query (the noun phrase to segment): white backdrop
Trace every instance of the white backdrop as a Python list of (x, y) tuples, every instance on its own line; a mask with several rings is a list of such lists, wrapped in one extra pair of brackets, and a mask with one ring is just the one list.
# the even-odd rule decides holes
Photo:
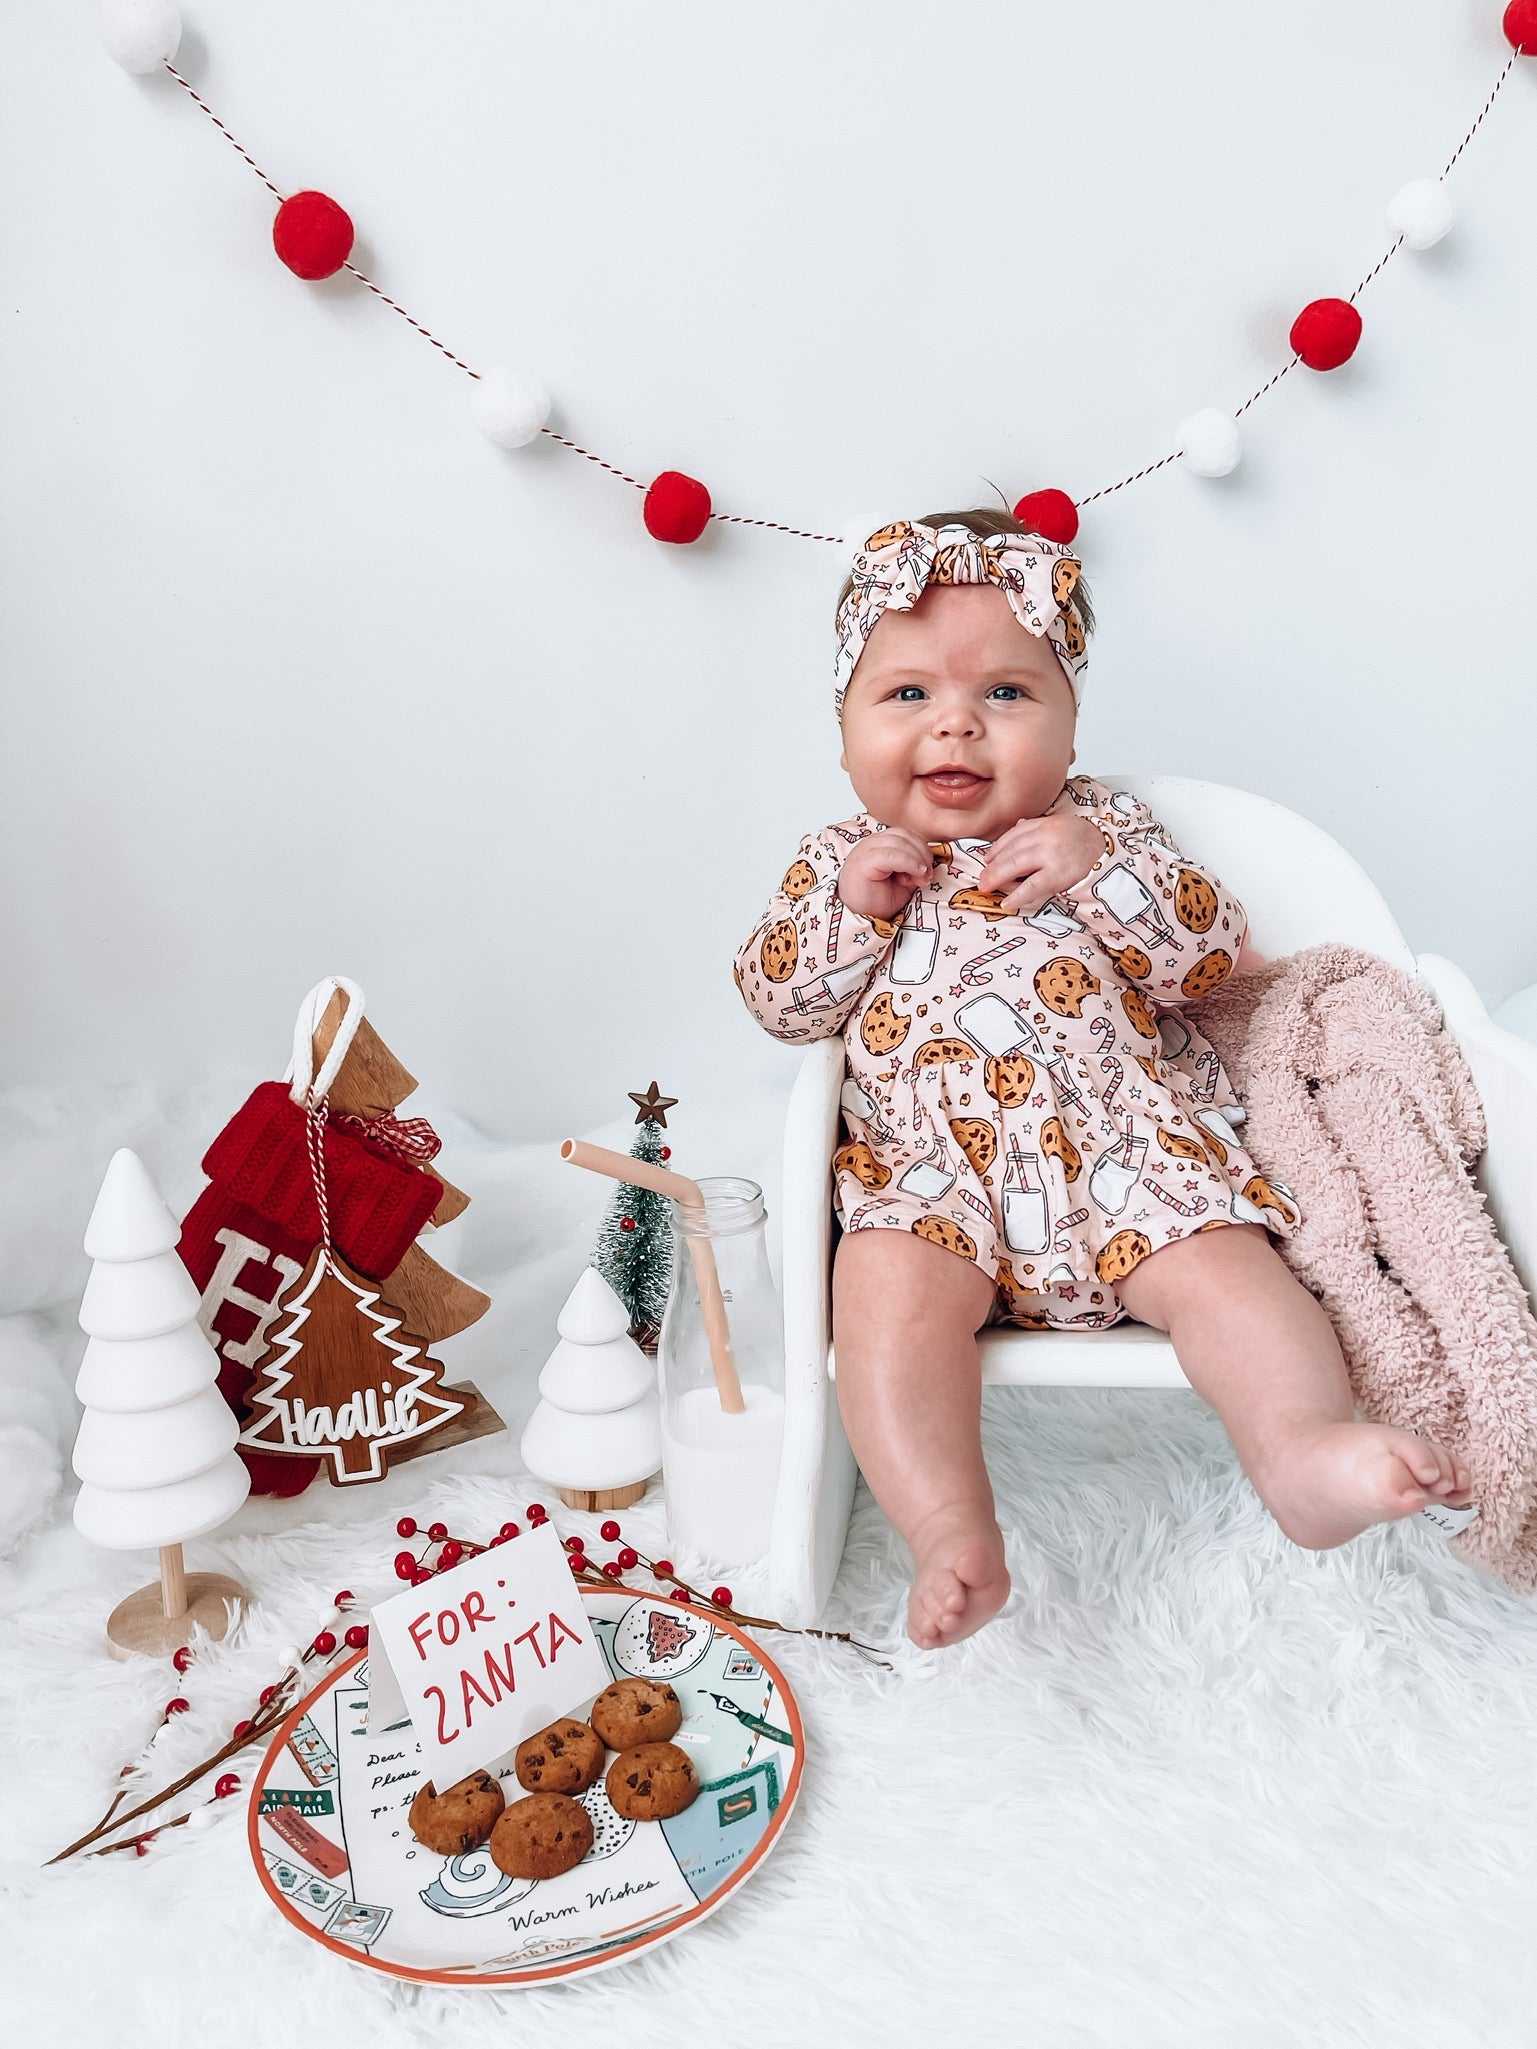
[[(803, 832), (850, 809), (829, 702), (830, 612), (843, 564), (831, 547), (736, 527), (678, 549), (643, 533), (639, 493), (556, 445), (499, 452), (468, 421), (466, 379), (357, 285), (299, 283), (270, 254), (270, 196), (169, 79), (129, 80), (105, 58), (81, 0), (12, 0), (0, 15), (5, 722), (0, 818), (7, 892), (5, 1065), (12, 1082), (189, 1084), (215, 1069), (276, 1074), (298, 996), (323, 971), (358, 977), (382, 1030), (440, 1097), (498, 1137), (535, 1139), (609, 1119), (652, 1076), (699, 1111), (781, 1091), (793, 1059), (749, 1021), (729, 961)], [(1381, 207), (1404, 179), (1440, 170), (1507, 55), (1496, 0), (1295, 0), (1282, 17), (1195, 0), (945, 9), (908, 0), (555, 8), (477, 0), (190, 0), (181, 66), (281, 187), (328, 189), (358, 221), (361, 265), (473, 364), (523, 363), (556, 392), (555, 426), (639, 478), (675, 466), (705, 479), (719, 508), (837, 532), (855, 509), (884, 517), (1057, 483), (1081, 498), (1165, 454), (1186, 411), (1238, 403), (1286, 360), (1289, 318), (1309, 297), (1348, 293), (1388, 246)], [(1327, 378), (1297, 368), (1249, 414), (1244, 466), (1216, 484), (1171, 467), (1091, 508), (1079, 540), (1102, 623), (1088, 670), (1078, 767), (1191, 773), (1257, 789), (1323, 823), (1377, 877), (1413, 944), (1461, 960), (1492, 1005), (1537, 975), (1528, 777), (1535, 757), (1530, 597), (1537, 346), (1537, 62), (1522, 63), (1451, 180), (1462, 217), (1438, 250), (1400, 253), (1365, 293), (1359, 357)]]

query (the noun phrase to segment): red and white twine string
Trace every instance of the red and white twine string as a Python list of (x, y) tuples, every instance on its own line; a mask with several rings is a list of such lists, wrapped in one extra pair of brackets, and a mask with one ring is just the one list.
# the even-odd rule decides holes
[[(345, 269), (466, 375), (478, 382), (481, 375), (348, 259)], [(167, 59), (164, 67), (281, 204), (285, 195), (180, 71)], [(823, 533), (764, 518), (713, 511), (708, 516), (719, 523), (752, 526), (834, 545), (846, 545), (853, 537)], [(1519, 51), (1511, 50), (1480, 111), (1438, 176), (1444, 181), (1473, 140), (1515, 64)], [(1179, 459), (1182, 451), (1176, 450), (1113, 483), (1074, 500), (1079, 510), (1154, 474)], [(538, 431), (644, 493), (648, 484), (546, 425)], [(1302, 360), (1296, 353), (1235, 410), (1233, 417), (1238, 420)], [(1352, 305), (1404, 244), (1400, 235), (1348, 296)]]
[(330, 1223), (323, 1155), (323, 1133), (329, 1115), (328, 1098), (323, 1096), (317, 1099), (312, 1090), (307, 1093), (305, 1106), (306, 1144), (320, 1222), (322, 1267), (329, 1267), (332, 1263)]

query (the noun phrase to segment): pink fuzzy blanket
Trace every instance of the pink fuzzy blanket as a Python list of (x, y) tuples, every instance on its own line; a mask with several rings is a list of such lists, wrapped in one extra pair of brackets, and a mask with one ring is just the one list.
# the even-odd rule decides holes
[(1403, 970), (1357, 947), (1325, 943), (1270, 962), (1187, 1008), (1190, 1019), (1215, 1047), (1248, 1114), (1243, 1142), (1262, 1171), (1275, 1173), (1295, 1194), (1303, 1220), (1281, 1253), (1329, 1314), (1347, 1362), (1358, 1410), (1370, 1420), (1415, 1427), (1458, 1452), (1470, 1470), (1479, 1517), (1451, 1541), (1460, 1555), (1524, 1592), (1537, 1588), (1537, 1323), (1471, 1174), (1485, 1139), (1484, 1113), (1467, 1063), (1429, 990)]

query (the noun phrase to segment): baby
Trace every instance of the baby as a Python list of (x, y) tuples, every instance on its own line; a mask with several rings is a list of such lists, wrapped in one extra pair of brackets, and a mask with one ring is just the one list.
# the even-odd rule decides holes
[(846, 770), (863, 810), (805, 839), (733, 970), (753, 1017), (787, 1042), (844, 1036), (846, 1141), (835, 1154), (834, 1354), (840, 1412), (867, 1483), (914, 1556), (908, 1634), (925, 1649), (960, 1640), (997, 1613), (1010, 1586), (980, 1439), (979, 1329), (998, 1320), (1040, 1329), (1095, 1329), (1131, 1316), (1168, 1333), (1188, 1381), (1219, 1413), (1248, 1476), (1286, 1536), (1311, 1549), (1340, 1545), (1374, 1522), (1469, 1498), (1469, 1473), (1439, 1444), (1405, 1430), (1356, 1421), (1347, 1371), (1328, 1317), (1274, 1249), (1301, 1220), (1289, 1189), (1258, 1171), (1238, 1135), (1245, 1117), (1214, 1051), (1180, 1010), (1245, 966), (1246, 912), (1214, 874), (1180, 851), (1144, 804), (1070, 769), (1091, 610), (1076, 557), (1004, 514), (981, 509), (895, 522), (868, 537), (839, 601), (836, 691)]

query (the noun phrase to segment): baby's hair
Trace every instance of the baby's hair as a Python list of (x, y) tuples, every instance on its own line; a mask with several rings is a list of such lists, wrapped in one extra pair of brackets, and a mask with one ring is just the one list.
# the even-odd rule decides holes
[[(921, 523), (929, 526), (962, 525), (980, 538), (992, 533), (1027, 534), (1034, 531), (1005, 509), (984, 507), (957, 511), (945, 511), (920, 515)], [(1086, 636), (1092, 635), (1096, 627), (1090, 594), (1081, 576), (1068, 601), (1080, 620)], [(840, 608), (853, 587), (853, 575), (849, 573), (839, 593), (834, 613)]]

